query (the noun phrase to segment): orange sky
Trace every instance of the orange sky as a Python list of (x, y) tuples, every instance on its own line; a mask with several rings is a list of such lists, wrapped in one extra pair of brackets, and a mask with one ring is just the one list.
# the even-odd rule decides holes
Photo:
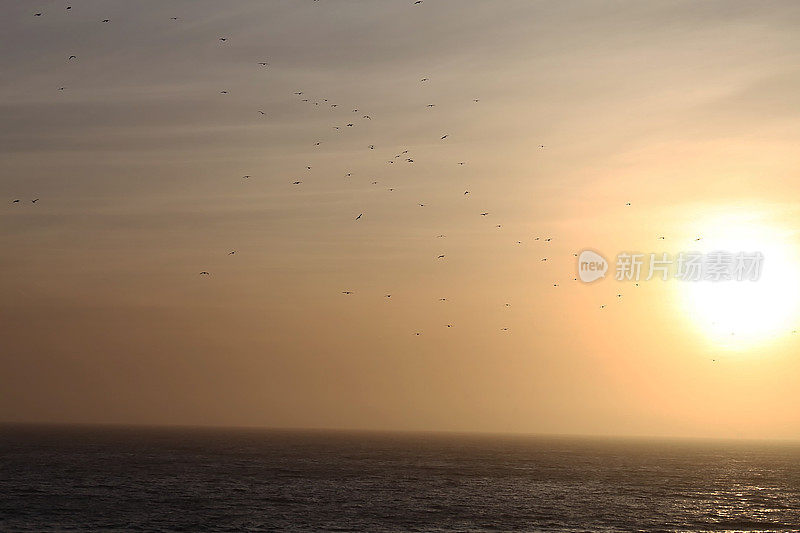
[[(792, 2), (558, 2), (380, 1), (279, 2), (74, 2), (68, 12), (61, 2), (9, 2), (0, 26), (0, 250), (0, 420), (445, 430), (779, 438), (800, 438), (798, 358), (800, 319), (794, 309), (798, 213), (799, 5)], [(589, 286), (575, 281), (575, 252), (591, 247), (612, 259), (619, 251), (668, 252), (722, 247), (765, 247), (765, 267), (777, 281), (741, 304), (735, 316), (764, 326), (747, 339), (711, 328), (731, 307), (675, 280), (625, 284), (610, 278)]]

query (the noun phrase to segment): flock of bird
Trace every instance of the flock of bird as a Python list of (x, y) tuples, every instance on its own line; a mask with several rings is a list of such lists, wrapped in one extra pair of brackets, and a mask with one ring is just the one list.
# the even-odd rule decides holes
[[(360, 122), (373, 121), (373, 114), (356, 106), (351, 108), (349, 115), (353, 117), (330, 127), (338, 134), (358, 127)], [(298, 90), (293, 93), (299, 103), (317, 108), (326, 108), (338, 111), (341, 105), (326, 98), (313, 98), (304, 90)], [(416, 157), (409, 149), (399, 150), (387, 158), (386, 164), (391, 165), (402, 163), (413, 166)], [(253, 59), (253, 68), (270, 69), (270, 61), (264, 58)], [(226, 47), (236, 36), (223, 35), (216, 38), (219, 46)], [(437, 135), (439, 142), (447, 143), (451, 136), (450, 132), (440, 131)], [(534, 236), (532, 241), (538, 241), (544, 245), (552, 242), (552, 237)], [(354, 222), (363, 223), (366, 217), (364, 212), (359, 212), (354, 218)], [(70, 54), (65, 58), (68, 63), (81, 61), (76, 54)], [(319, 138), (310, 142), (315, 147), (320, 147), (324, 141), (324, 134)], [(430, 84), (429, 76), (422, 76), (417, 80), (420, 85)], [(290, 181), (292, 186), (303, 186), (303, 179), (295, 178)], [(436, 262), (447, 260), (447, 253), (440, 253), (435, 258)], [(356, 291), (349, 288), (340, 292), (344, 295), (349, 296), (355, 295)], [(259, 116), (267, 118), (269, 114), (263, 109), (254, 110)], [(475, 216), (490, 217), (491, 213), (487, 211), (477, 212)], [(198, 275), (211, 277), (212, 273), (207, 270), (201, 270)], [(113, 21), (109, 18), (98, 19), (98, 23), (109, 24)], [(218, 94), (225, 96), (230, 94), (229, 89), (221, 89)], [(376, 144), (369, 144), (365, 148), (372, 151), (377, 149)], [(471, 98), (472, 105), (481, 103), (481, 98)], [(544, 150), (548, 147), (543, 144), (538, 144), (534, 147), (539, 150)], [(178, 24), (182, 19), (174, 15), (170, 20)], [(311, 172), (313, 165), (306, 162), (304, 166), (307, 171)], [(427, 103), (426, 108), (431, 109), (436, 108), (436, 103)], [(453, 161), (459, 166), (464, 166), (467, 161)], [(33, 17), (43, 17), (46, 13), (36, 12)], [(470, 190), (464, 190), (462, 197), (471, 195)], [(442, 326), (451, 329), (455, 324), (447, 323)], [(243, 180), (251, 179), (251, 174), (241, 176)], [(68, 87), (58, 86), (57, 91), (65, 91)], [(24, 203), (19, 199), (13, 199), (12, 204)], [(232, 256), (236, 254), (236, 250), (230, 250), (227, 255)], [(411, 5), (418, 6), (424, 1), (418, 0)], [(436, 238), (446, 238), (446, 234), (437, 234)], [(426, 203), (418, 202), (419, 207), (426, 207)], [(29, 200), (33, 204), (37, 203), (39, 198)], [(509, 331), (508, 326), (499, 329), (505, 332)], [(417, 336), (422, 335), (420, 330), (412, 333)], [(542, 257), (541, 262), (547, 262), (549, 257)], [(385, 294), (385, 298), (390, 299), (393, 294)], [(66, 11), (72, 10), (72, 6), (65, 6)], [(553, 282), (552, 287), (559, 287), (559, 283)], [(503, 224), (495, 224), (495, 228), (501, 228)], [(344, 177), (349, 178), (352, 174), (348, 172)], [(392, 192), (396, 188), (390, 187), (387, 191)], [(617, 299), (622, 298), (622, 294), (617, 294)], [(504, 307), (511, 307), (506, 302)], [(599, 307), (604, 310), (605, 304)], [(631, 206), (629, 201), (625, 206)], [(371, 184), (378, 184), (376, 180)], [(516, 241), (518, 245), (523, 241)], [(446, 297), (439, 300), (446, 301)], [(572, 278), (575, 282), (578, 278)]]

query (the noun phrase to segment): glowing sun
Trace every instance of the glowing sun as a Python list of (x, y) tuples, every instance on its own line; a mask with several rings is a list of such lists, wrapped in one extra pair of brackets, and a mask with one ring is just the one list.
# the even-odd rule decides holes
[(798, 327), (799, 293), (797, 252), (789, 241), (787, 232), (738, 215), (718, 218), (702, 226), (707, 228), (704, 235), (692, 242), (689, 249), (709, 254), (716, 251), (728, 252), (732, 254), (760, 252), (763, 257), (760, 261), (760, 275), (757, 280), (699, 281), (680, 281), (681, 299), (692, 324), (716, 346), (737, 350), (752, 349), (792, 332)]

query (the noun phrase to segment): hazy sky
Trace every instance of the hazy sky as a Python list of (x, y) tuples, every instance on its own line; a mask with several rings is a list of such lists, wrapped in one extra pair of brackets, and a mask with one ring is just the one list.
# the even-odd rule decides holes
[[(800, 342), (796, 287), (800, 122), (800, 4), (793, 2), (567, 2), (431, 0), (413, 1), (49, 1), (4, 1), (0, 29), (0, 420), (491, 431), (800, 438)], [(764, 326), (741, 343), (749, 323), (722, 336), (714, 327), (734, 306), (678, 281), (576, 283), (574, 253), (590, 247), (612, 258), (618, 251), (667, 252), (722, 246), (764, 248), (766, 266), (782, 276), (773, 289), (742, 300), (740, 316)]]

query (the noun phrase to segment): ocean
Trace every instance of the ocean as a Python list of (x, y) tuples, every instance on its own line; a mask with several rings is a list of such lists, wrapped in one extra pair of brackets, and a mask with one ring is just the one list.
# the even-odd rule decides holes
[(516, 531), (800, 531), (800, 444), (776, 443), (587, 438), (226, 429), (34, 426), (0, 425), (0, 531), (90, 531)]

